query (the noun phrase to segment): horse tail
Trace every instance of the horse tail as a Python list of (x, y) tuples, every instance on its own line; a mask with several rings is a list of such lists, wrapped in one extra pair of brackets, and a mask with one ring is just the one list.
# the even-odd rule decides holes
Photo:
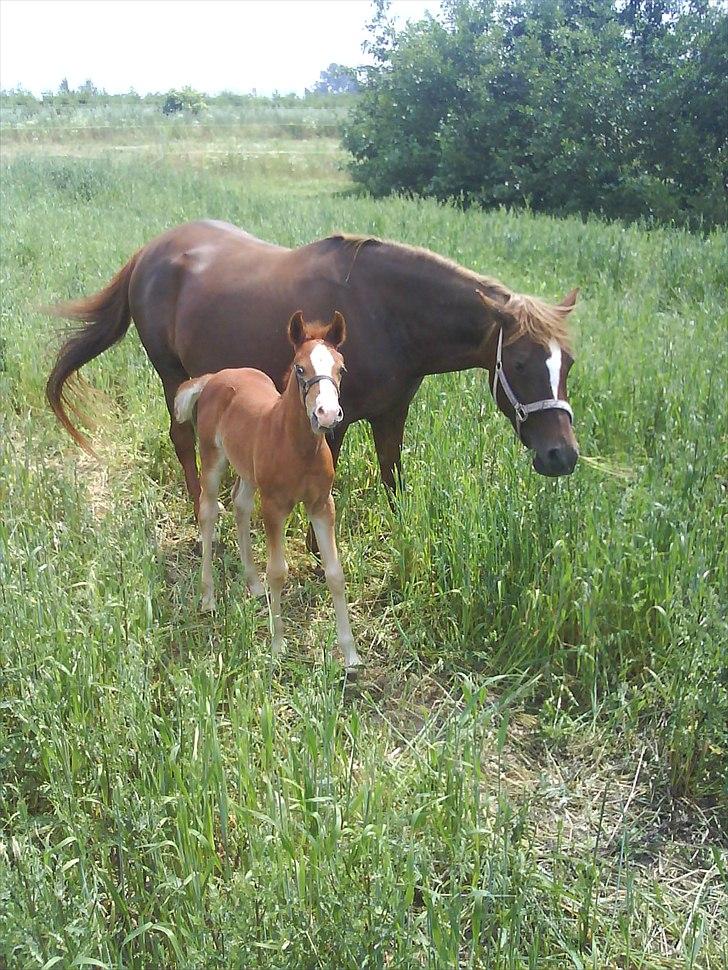
[(175, 412), (175, 417), (178, 423), (183, 423), (189, 421), (192, 416), (193, 410), (202, 391), (213, 375), (211, 374), (206, 374), (199, 377), (186, 381), (179, 387), (175, 396), (174, 408)]
[(100, 292), (86, 298), (64, 303), (48, 309), (51, 314), (80, 322), (82, 326), (70, 328), (70, 333), (60, 350), (46, 384), (46, 397), (51, 408), (59, 421), (79, 445), (90, 454), (94, 454), (90, 441), (72, 424), (66, 409), (72, 410), (88, 424), (92, 423), (66, 395), (66, 383), (73, 378), (77, 384), (82, 380), (76, 372), (84, 365), (108, 349), (122, 338), (130, 325), (131, 317), (129, 302), (129, 281), (140, 254), (138, 251)]

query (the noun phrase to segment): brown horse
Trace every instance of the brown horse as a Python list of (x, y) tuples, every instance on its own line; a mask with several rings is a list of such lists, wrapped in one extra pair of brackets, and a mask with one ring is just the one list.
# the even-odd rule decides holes
[(225, 222), (205, 221), (178, 226), (153, 240), (131, 258), (104, 290), (93, 296), (59, 307), (56, 313), (85, 323), (63, 345), (47, 383), (47, 397), (55, 414), (79, 444), (90, 447), (68, 418), (64, 401), (64, 384), (79, 368), (121, 339), (133, 318), (147, 352), (162, 381), (171, 420), (170, 435), (196, 508), (200, 493), (193, 427), (174, 418), (174, 398), (185, 379), (225, 368), (247, 366), (263, 371), (280, 386), (291, 355), (285, 325), (299, 305), (309, 319), (329, 319), (336, 308), (347, 320), (347, 377), (341, 397), (346, 417), (334, 433), (331, 446), (335, 463), (348, 425), (363, 418), (371, 422), (383, 483), (392, 488), (399, 472), (402, 435), (409, 405), (425, 375), (479, 367), (490, 370), (494, 397), (527, 448), (535, 452), (533, 466), (540, 474), (555, 476), (572, 473), (579, 454), (566, 397), (566, 380), (571, 363), (566, 320), (577, 298), (574, 290), (557, 307), (513, 292), (495, 280), (477, 274), (429, 251), (366, 237), (332, 236), (294, 250), (266, 243)]
[(327, 581), (335, 607), (338, 640), (348, 671), (360, 665), (350, 626), (344, 588), (344, 578), (335, 543), (335, 508), (331, 491), (334, 478), (333, 458), (323, 435), (340, 424), (344, 416), (338, 399), (343, 360), (338, 350), (345, 337), (345, 322), (337, 311), (330, 325), (306, 324), (300, 310), (289, 321), (288, 336), (296, 354), (284, 392), (280, 395), (271, 379), (259, 370), (248, 368), (222, 370), (182, 383), (175, 397), (175, 417), (182, 424), (190, 421), (196, 404), (200, 459), (201, 494), (199, 504), (199, 521), (202, 543), (202, 610), (209, 611), (215, 608), (212, 562), (212, 546), (218, 510), (218, 490), (224, 470), (230, 462), (239, 476), (233, 489), (239, 548), (248, 586), (254, 596), (264, 592), (251, 555), (250, 522), (255, 492), (259, 490), (268, 551), (266, 573), (271, 593), (274, 654), (283, 647), (281, 592), (288, 572), (282, 544), (285, 522), (296, 503), (303, 502), (316, 536)]

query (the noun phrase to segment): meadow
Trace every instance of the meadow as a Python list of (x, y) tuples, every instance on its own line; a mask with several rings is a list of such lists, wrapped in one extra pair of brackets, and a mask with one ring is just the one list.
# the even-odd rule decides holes
[[(728, 964), (728, 561), (725, 542), (728, 520), (728, 241), (723, 231), (705, 235), (497, 210), (485, 212), (402, 198), (375, 201), (352, 190), (330, 123), (306, 122), (269, 114), (228, 123), (111, 119), (65, 127), (6, 115), (3, 128), (0, 391), (0, 967), (203, 968), (723, 968)], [(42, 305), (98, 290), (138, 247), (167, 227), (198, 217), (227, 219), (272, 242), (295, 246), (338, 230), (371, 233), (431, 248), (521, 290), (554, 300), (581, 287), (570, 395), (584, 460), (568, 480), (541, 479), (491, 401), (485, 374), (472, 372), (427, 378), (414, 403), (405, 435), (406, 488), (392, 511), (380, 486), (368, 427), (358, 425), (347, 435), (336, 485), (340, 544), (355, 632), (367, 668), (355, 684), (343, 680), (328, 595), (305, 550), (303, 516), (293, 515), (287, 532), (291, 573), (284, 599), (288, 652), (272, 662), (266, 605), (245, 598), (230, 511), (224, 514), (216, 566), (222, 604), (213, 619), (197, 612), (199, 551), (158, 381), (132, 328), (123, 342), (85, 369), (97, 391), (99, 462), (80, 453), (48, 413), (42, 392), (58, 336)], [(262, 531), (255, 522), (257, 561), (263, 563)]]

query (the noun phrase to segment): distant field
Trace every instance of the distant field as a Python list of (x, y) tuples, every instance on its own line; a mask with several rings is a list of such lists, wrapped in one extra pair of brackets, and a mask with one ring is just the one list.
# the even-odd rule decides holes
[[(0, 967), (352, 968), (724, 968), (728, 961), (728, 648), (726, 528), (728, 524), (728, 238), (499, 212), (481, 213), (405, 199), (374, 201), (352, 191), (330, 122), (287, 115), (189, 121), (81, 117), (63, 127), (3, 116), (0, 376), (0, 499)], [(104, 394), (97, 437), (102, 464), (82, 456), (48, 414), (43, 395), (56, 326), (38, 307), (97, 289), (150, 237), (171, 225), (198, 217), (224, 218), (279, 244), (297, 245), (337, 230), (367, 232), (426, 246), (526, 291), (554, 300), (577, 284), (582, 290), (570, 392), (585, 461), (568, 481), (540, 479), (494, 407), (482, 372), (429, 378), (416, 399), (405, 435), (406, 491), (392, 513), (379, 482), (367, 427), (357, 426), (346, 440), (337, 488), (340, 539), (356, 637), (368, 668), (357, 685), (343, 686), (329, 600), (305, 553), (302, 515), (292, 518), (288, 542), (291, 576), (285, 599), (288, 652), (279, 667), (270, 663), (267, 611), (245, 599), (229, 513), (222, 517), (223, 548), (216, 563), (224, 605), (213, 620), (198, 613), (196, 533), (171, 445), (162, 395), (135, 333), (87, 368), (86, 377)], [(312, 138), (291, 131), (292, 123), (312, 125)]]

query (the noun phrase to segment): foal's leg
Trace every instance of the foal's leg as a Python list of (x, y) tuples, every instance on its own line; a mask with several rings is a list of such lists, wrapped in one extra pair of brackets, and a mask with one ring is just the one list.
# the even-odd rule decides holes
[(244, 568), (246, 581), (250, 593), (254, 596), (263, 596), (265, 592), (256, 568), (252, 554), (250, 524), (254, 502), (255, 486), (239, 477), (233, 489), (233, 498), (238, 536), (238, 544), (242, 563)]
[[(327, 438), (335, 470), (337, 466), (340, 452), (348, 425), (341, 423), (335, 430), (331, 436)], [(319, 558), (319, 551), (313, 527), (309, 525), (306, 538), (306, 546), (308, 551), (314, 554), (317, 559)]]
[(199, 503), (199, 521), (202, 544), (202, 555), (201, 608), (204, 613), (215, 610), (214, 580), (212, 566), (212, 550), (215, 526), (219, 509), (217, 497), (220, 483), (227, 462), (225, 455), (221, 448), (209, 443), (201, 444), (201, 491)]
[(345, 668), (351, 672), (362, 664), (358, 655), (350, 625), (346, 600), (344, 576), (337, 550), (335, 538), (335, 508), (333, 499), (330, 495), (324, 505), (315, 511), (309, 510), (309, 517), (317, 539), (327, 583), (332, 596), (336, 615), (337, 635), (338, 643), (344, 654)]
[(271, 595), (271, 608), (273, 631), (271, 648), (274, 655), (283, 649), (283, 627), (281, 611), (281, 594), (289, 570), (285, 559), (283, 543), (283, 534), (286, 517), (290, 511), (263, 497), (262, 502), (262, 512), (267, 538), (267, 562), (266, 573)]

